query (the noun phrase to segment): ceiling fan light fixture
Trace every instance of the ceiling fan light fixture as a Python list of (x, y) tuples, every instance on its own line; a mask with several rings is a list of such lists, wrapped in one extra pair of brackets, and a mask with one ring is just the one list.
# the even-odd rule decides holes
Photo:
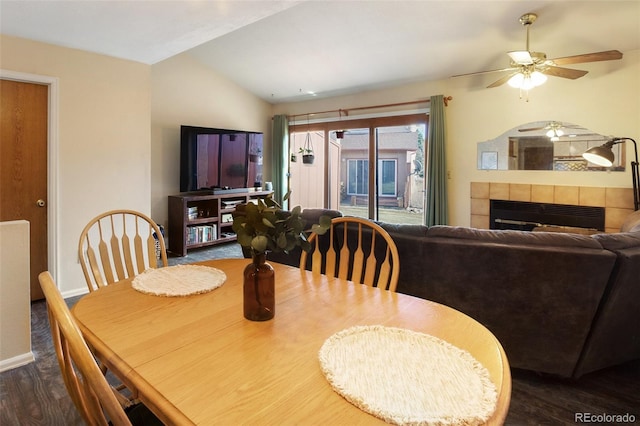
[(543, 84), (547, 81), (547, 76), (541, 72), (537, 71), (534, 71), (531, 75), (531, 80), (533, 85), (535, 86), (539, 86)]
[(553, 128), (546, 132), (546, 136), (550, 138), (550, 140), (554, 142), (559, 140), (560, 137), (564, 135), (564, 131), (560, 129), (554, 128)]
[(525, 75), (523, 73), (519, 72), (514, 75), (508, 80), (508, 85), (514, 88), (522, 88), (525, 79)]
[(538, 71), (530, 72), (529, 70), (525, 70), (517, 73), (512, 76), (508, 81), (509, 86), (523, 90), (529, 90), (546, 82), (547, 78), (544, 74)]

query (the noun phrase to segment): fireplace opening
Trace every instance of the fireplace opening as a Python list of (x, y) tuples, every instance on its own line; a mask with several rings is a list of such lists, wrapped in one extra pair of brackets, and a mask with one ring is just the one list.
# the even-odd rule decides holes
[(584, 228), (604, 231), (605, 219), (605, 209), (601, 207), (580, 206), (544, 203), (498, 200), (490, 200), (490, 229), (512, 229), (530, 231), (537, 227), (546, 225)]

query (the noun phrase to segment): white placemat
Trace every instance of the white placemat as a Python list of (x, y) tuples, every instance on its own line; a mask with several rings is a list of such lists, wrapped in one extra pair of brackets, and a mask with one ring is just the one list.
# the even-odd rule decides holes
[(374, 325), (348, 328), (333, 335), (326, 340), (319, 352), (319, 358), (322, 371), (334, 390), (360, 409), (393, 424), (402, 425), (477, 425), (486, 422), (495, 411), (497, 400), (496, 386), (490, 380), (488, 370), (467, 352), (433, 336), (404, 329)]
[(147, 294), (163, 296), (183, 296), (208, 292), (221, 286), (226, 280), (226, 276), (224, 272), (216, 268), (197, 265), (176, 265), (174, 266), (148, 269), (134, 278), (132, 282), (132, 287), (136, 290)]

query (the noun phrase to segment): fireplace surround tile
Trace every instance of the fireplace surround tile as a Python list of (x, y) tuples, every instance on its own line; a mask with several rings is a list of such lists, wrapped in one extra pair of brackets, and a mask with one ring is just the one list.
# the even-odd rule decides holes
[(633, 193), (632, 189), (628, 188), (606, 188), (606, 207), (624, 208), (628, 208), (628, 206), (633, 206)]
[(490, 213), (490, 201), (487, 197), (483, 199), (471, 199), (471, 215), (481, 215), (488, 216)]
[(515, 201), (531, 202), (531, 184), (509, 184), (509, 194), (510, 200)]
[(629, 214), (629, 210), (613, 207), (607, 207), (605, 210), (605, 229), (614, 229), (616, 233), (619, 231), (624, 221)]
[[(527, 201), (546, 203), (566, 204), (597, 207), (605, 207), (605, 232), (612, 233), (619, 232), (621, 226), (624, 221), (633, 211), (633, 193), (631, 188), (609, 188), (550, 185), (530, 185), (489, 182), (471, 182), (471, 206), (470, 223), (472, 228), (489, 229), (490, 225), (490, 200)], [(526, 187), (530, 188), (530, 199), (521, 200), (525, 197)], [(513, 196), (518, 199), (510, 198)]]
[(579, 187), (579, 204), (583, 206), (587, 206), (606, 207), (606, 188), (596, 187)]
[(554, 203), (554, 185), (531, 185), (531, 201), (541, 203)]
[(555, 186), (554, 193), (554, 203), (558, 204), (579, 205), (579, 187), (571, 186)]
[(489, 194), (490, 194), (489, 190), (490, 184), (487, 182), (471, 182), (471, 199), (490, 199)]

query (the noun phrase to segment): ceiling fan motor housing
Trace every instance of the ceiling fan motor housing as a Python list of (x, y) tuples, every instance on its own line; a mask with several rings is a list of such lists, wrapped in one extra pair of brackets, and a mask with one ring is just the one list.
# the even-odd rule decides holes
[(526, 13), (520, 17), (519, 21), (522, 25), (526, 25), (524, 26), (530, 25), (534, 22), (535, 22), (538, 16), (534, 13)]

